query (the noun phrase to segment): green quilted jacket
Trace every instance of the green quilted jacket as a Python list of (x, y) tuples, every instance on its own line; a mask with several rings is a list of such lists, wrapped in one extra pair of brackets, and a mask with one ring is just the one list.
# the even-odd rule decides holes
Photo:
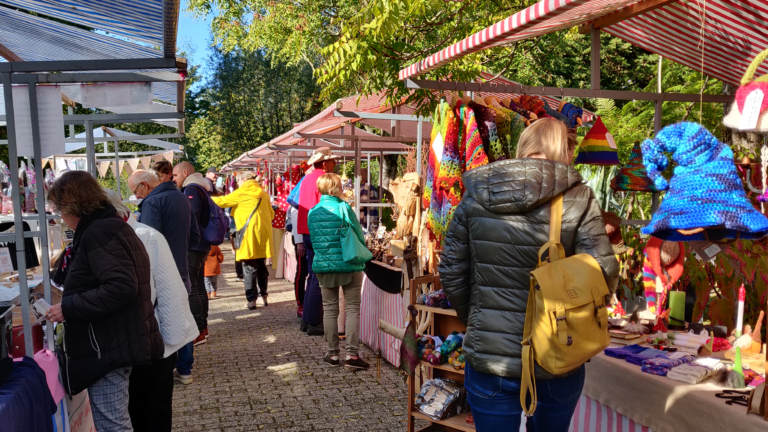
[(350, 273), (362, 271), (366, 268), (364, 264), (355, 265), (346, 263), (342, 258), (340, 227), (342, 226), (342, 210), (347, 212), (347, 219), (361, 242), (365, 244), (364, 236), (358, 219), (349, 204), (336, 197), (328, 195), (323, 195), (318, 204), (311, 209), (308, 215), (308, 225), (314, 252), (314, 257), (311, 269), (316, 273)]

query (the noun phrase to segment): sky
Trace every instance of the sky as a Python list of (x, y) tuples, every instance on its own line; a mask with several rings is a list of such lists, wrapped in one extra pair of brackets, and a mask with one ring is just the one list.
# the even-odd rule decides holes
[[(205, 74), (205, 69), (204, 64), (210, 53), (209, 42), (210, 44), (210, 30), (211, 16), (206, 17), (206, 20), (193, 18), (190, 13), (186, 12), (187, 0), (181, 0), (180, 11), (177, 40), (177, 46), (182, 50), (186, 51), (188, 56), (188, 63), (202, 65), (202, 73)], [(191, 55), (190, 48), (194, 51)]]

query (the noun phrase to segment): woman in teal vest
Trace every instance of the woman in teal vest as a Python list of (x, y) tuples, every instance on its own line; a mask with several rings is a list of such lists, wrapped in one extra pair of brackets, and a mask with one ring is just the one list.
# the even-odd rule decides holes
[(323, 360), (330, 366), (340, 366), (338, 329), (339, 301), (339, 286), (343, 290), (345, 306), (346, 357), (344, 363), (345, 367), (356, 369), (367, 369), (370, 365), (358, 356), (360, 301), (365, 264), (350, 264), (343, 260), (340, 229), (343, 224), (349, 224), (357, 235), (362, 244), (366, 244), (363, 233), (357, 217), (349, 205), (340, 198), (342, 189), (340, 177), (332, 172), (321, 176), (317, 181), (317, 189), (322, 196), (318, 204), (308, 212), (308, 226), (315, 253), (312, 268), (316, 274), (321, 287), (324, 313), (323, 317), (324, 331), (329, 350)]

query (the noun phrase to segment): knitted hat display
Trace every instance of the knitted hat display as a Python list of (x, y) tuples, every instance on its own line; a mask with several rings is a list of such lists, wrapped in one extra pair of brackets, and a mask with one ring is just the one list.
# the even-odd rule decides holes
[(599, 116), (593, 127), (586, 134), (579, 147), (578, 155), (574, 163), (577, 164), (585, 164), (606, 166), (619, 164), (617, 149), (613, 147), (609, 144), (609, 133)]
[[(659, 190), (668, 190), (659, 208), (654, 214), (650, 224), (642, 229), (642, 233), (666, 240), (682, 241), (699, 240), (715, 241), (735, 238), (758, 239), (768, 234), (768, 219), (756, 210), (744, 192), (744, 187), (735, 167), (733, 152), (727, 145), (720, 142), (702, 126), (696, 123), (684, 122), (665, 127), (651, 140), (645, 140), (642, 145), (643, 161), (649, 176)], [(670, 163), (665, 153), (672, 153), (673, 160), (677, 163), (673, 176), (669, 182), (661, 175)]]
[[(760, 64), (768, 58), (768, 49), (759, 54), (750, 65), (741, 81), (741, 85), (737, 91), (735, 96), (735, 100), (728, 114), (723, 121), (725, 126), (739, 130), (761, 131), (763, 132), (768, 131), (768, 74), (754, 79), (754, 75)], [(763, 96), (759, 109), (757, 121), (755, 127), (742, 125), (742, 120), (748, 96), (756, 90), (762, 92)]]
[(632, 149), (627, 165), (619, 169), (616, 175), (611, 181), (611, 188), (615, 191), (655, 192), (659, 192), (647, 174), (645, 168), (642, 164), (642, 151), (639, 142), (636, 142)]

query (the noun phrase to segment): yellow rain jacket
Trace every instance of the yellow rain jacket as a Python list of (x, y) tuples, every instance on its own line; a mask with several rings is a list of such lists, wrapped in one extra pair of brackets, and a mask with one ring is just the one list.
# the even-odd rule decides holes
[(240, 248), (236, 253), (236, 259), (239, 261), (251, 259), (272, 258), (272, 226), (271, 226), (274, 215), (269, 196), (259, 185), (255, 180), (249, 180), (228, 196), (211, 197), (216, 204), (223, 208), (232, 208), (231, 214), (234, 218), (237, 230), (243, 227), (261, 198), (258, 210), (254, 213), (242, 241)]

